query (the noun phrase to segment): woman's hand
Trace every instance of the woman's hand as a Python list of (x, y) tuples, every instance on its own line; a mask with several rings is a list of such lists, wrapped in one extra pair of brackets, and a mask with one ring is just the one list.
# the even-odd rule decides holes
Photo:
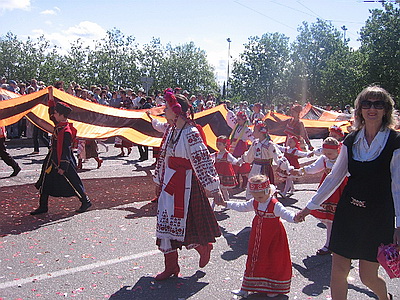
[(305, 221), (305, 217), (312, 212), (311, 211), (311, 210), (307, 208), (304, 208), (295, 215), (294, 220), (297, 224), (297, 222), (301, 222)]
[(226, 203), (225, 202), (223, 198), (223, 196), (220, 190), (218, 190), (213, 192), (212, 191), (212, 196), (214, 200), (214, 203), (218, 205), (223, 205), (224, 207)]

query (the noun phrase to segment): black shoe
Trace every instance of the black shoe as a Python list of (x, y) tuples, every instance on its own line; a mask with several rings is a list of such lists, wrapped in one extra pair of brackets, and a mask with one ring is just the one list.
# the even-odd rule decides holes
[(48, 208), (42, 208), (40, 207), (35, 210), (31, 212), (30, 211), (30, 215), (36, 215), (44, 213), (47, 213), (48, 212)]
[(92, 206), (92, 204), (89, 200), (89, 202), (83, 202), (78, 210), (75, 211), (78, 213), (82, 213), (86, 211)]
[(18, 175), (18, 174), (21, 170), (22, 169), (18, 166), (17, 165), (14, 169), (13, 173), (8, 177), (13, 177)]

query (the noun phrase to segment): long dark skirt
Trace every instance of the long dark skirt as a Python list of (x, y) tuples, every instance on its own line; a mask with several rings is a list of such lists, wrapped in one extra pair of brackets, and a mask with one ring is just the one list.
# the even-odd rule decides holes
[[(190, 248), (198, 244), (205, 245), (209, 243), (215, 243), (216, 239), (215, 238), (220, 236), (221, 234), (214, 212), (206, 195), (204, 188), (199, 183), (195, 175), (192, 175), (192, 185), (186, 225), (186, 233), (184, 242), (173, 240), (171, 242), (172, 249), (182, 249), (183, 246)], [(157, 238), (156, 244), (160, 247), (160, 239)]]

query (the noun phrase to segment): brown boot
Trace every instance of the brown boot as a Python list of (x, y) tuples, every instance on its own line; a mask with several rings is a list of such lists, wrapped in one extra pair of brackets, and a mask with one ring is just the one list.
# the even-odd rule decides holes
[(200, 245), (195, 248), (196, 251), (200, 254), (199, 267), (201, 268), (205, 267), (208, 263), (210, 259), (210, 255), (212, 248), (213, 250), (213, 245), (210, 243), (206, 244), (208, 245)]
[(178, 252), (176, 251), (175, 251), (165, 254), (164, 255), (164, 259), (165, 269), (162, 273), (158, 274), (155, 278), (155, 280), (159, 281), (164, 280), (172, 276), (178, 276), (180, 269), (179, 265), (178, 264)]

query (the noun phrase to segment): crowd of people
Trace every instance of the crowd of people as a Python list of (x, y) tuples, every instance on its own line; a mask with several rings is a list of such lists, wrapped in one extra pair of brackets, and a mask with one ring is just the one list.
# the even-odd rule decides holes
[[(241, 288), (231, 292), (243, 298), (254, 292), (265, 293), (269, 298), (290, 292), (292, 272), (289, 244), (281, 219), (295, 223), (303, 222), (309, 213), (327, 225), (327, 236), (323, 247), (317, 250), (316, 255), (332, 255), (331, 288), (332, 300), (347, 299), (347, 278), (353, 258), (359, 260), (360, 280), (381, 299), (393, 299), (384, 280), (378, 273), (377, 251), (380, 244), (400, 244), (400, 135), (396, 130), (395, 103), (387, 91), (377, 86), (366, 87), (358, 96), (354, 105), (354, 127), (347, 136), (340, 127), (332, 126), (320, 149), (314, 149), (300, 117), (301, 106), (297, 104), (290, 105), (288, 120), (281, 120), (277, 114), (281, 110), (258, 103), (249, 107), (248, 103), (242, 102), (233, 109), (229, 101), (224, 102), (228, 110), (227, 123), (232, 129), (230, 136), (219, 136), (217, 140), (217, 153), (210, 155), (202, 128), (193, 120), (194, 112), (213, 107), (217, 100), (210, 94), (205, 102), (200, 95), (193, 96), (179, 88), (170, 89), (147, 96), (142, 88), (135, 93), (130, 89), (109, 92), (106, 88), (94, 86), (88, 91), (72, 83), (65, 91), (83, 99), (123, 109), (146, 109), (164, 104), (166, 124), (152, 119), (153, 128), (163, 133), (154, 171), (157, 208), (156, 244), (164, 256), (165, 269), (154, 278), (160, 281), (179, 274), (179, 250), (183, 247), (199, 252), (199, 267), (203, 268), (208, 264), (216, 238), (221, 234), (213, 209), (215, 204), (239, 211), (254, 211), (246, 265)], [(49, 152), (45, 160), (37, 186), (40, 192), (39, 206), (31, 215), (47, 213), (49, 196), (77, 196), (82, 203), (77, 212), (84, 212), (92, 206), (77, 172), (84, 159), (95, 157), (100, 168), (102, 162), (96, 154), (96, 146), (83, 143), (76, 162), (72, 150), (76, 130), (67, 120), (72, 108), (60, 102), (50, 106), (49, 112), (55, 125)], [(293, 195), (295, 177), (322, 172), (320, 185), (316, 194), (303, 209), (296, 213), (284, 207), (276, 197)], [(268, 110), (273, 119), (285, 128), (286, 139), (282, 146), (271, 141), (267, 124), (263, 119)], [(246, 201), (231, 201), (232, 189), (246, 190)], [(320, 156), (312, 165), (301, 167), (299, 157)], [(285, 178), (285, 187), (281, 192), (276, 189), (276, 175)], [(63, 82), (59, 81), (53, 86), (64, 90)], [(18, 173), (18, 166), (3, 158)], [(124, 147), (130, 149), (131, 145), (121, 143), (122, 155)], [(213, 205), (207, 199), (213, 197)]]

